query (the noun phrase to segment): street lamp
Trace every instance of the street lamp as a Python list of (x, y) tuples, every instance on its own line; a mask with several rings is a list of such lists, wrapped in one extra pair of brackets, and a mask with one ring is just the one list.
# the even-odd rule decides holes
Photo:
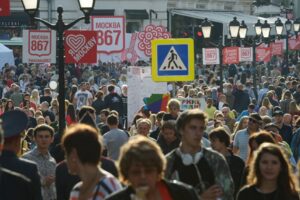
[(283, 27), (284, 29), (283, 24), (279, 18), (275, 21), (275, 26), (277, 35), (281, 35), (283, 31)]
[[(201, 27), (203, 34), (204, 39), (210, 39), (211, 35), (211, 32), (213, 25), (206, 17), (202, 23), (201, 22)], [(222, 59), (222, 41), (220, 41), (219, 44), (214, 44), (215, 47), (218, 47), (220, 60), (220, 65), (219, 63), (220, 69), (220, 91), (223, 92), (223, 76)]]
[(229, 24), (229, 32), (231, 37), (233, 38), (237, 38), (239, 33), (240, 24), (236, 17), (234, 17), (233, 22), (232, 20)]
[(294, 32), (296, 33), (296, 37), (298, 33), (300, 28), (300, 18), (297, 18), (296, 21), (295, 20), (293, 26)]
[(68, 30), (78, 22), (83, 19), (85, 19), (85, 23), (89, 23), (89, 18), (95, 4), (95, 0), (78, 0), (79, 5), (82, 12), (83, 12), (84, 16), (77, 19), (68, 24), (65, 24), (62, 17), (63, 9), (60, 5), (57, 9), (58, 17), (56, 24), (51, 24), (51, 23), (40, 18), (34, 17), (39, 8), (39, 4), (40, 0), (22, 0), (22, 2), (25, 12), (33, 19), (42, 23), (51, 29), (57, 31), (57, 45), (58, 51), (57, 49), (58, 58), (57, 63), (58, 61), (59, 77), (59, 99), (58, 97), (59, 103), (59, 134), (63, 134), (65, 127), (65, 85), (64, 74), (65, 76), (64, 69), (64, 40), (63, 35), (64, 31)]
[[(255, 34), (256, 34), (252, 41), (252, 47), (253, 55), (252, 59), (253, 75), (253, 81), (254, 93), (257, 99), (258, 95), (257, 93), (256, 74), (256, 54), (257, 40), (259, 41), (262, 36), (265, 39), (269, 39), (270, 35), (271, 28), (270, 24), (268, 24), (266, 20), (262, 25), (259, 19), (256, 24), (254, 26)], [(248, 29), (246, 24), (245, 24), (243, 20), (242, 22), (239, 29), (239, 35), (240, 39), (245, 39), (247, 34)], [(279, 18), (275, 23), (276, 30), (276, 34), (278, 35), (282, 35), (283, 25)]]
[(263, 25), (262, 23), (261, 29), (262, 31), (262, 36), (264, 39), (268, 39), (270, 35), (271, 28), (270, 23), (269, 25), (266, 19)]
[(243, 19), (239, 29), (239, 36), (241, 39), (245, 39), (246, 38), (247, 30), (248, 30), (247, 26), (244, 21)]
[(210, 38), (211, 34), (211, 30), (213, 25), (212, 26), (211, 22), (209, 22), (207, 18), (205, 18), (201, 25), (202, 31), (203, 32), (203, 36), (205, 39)]

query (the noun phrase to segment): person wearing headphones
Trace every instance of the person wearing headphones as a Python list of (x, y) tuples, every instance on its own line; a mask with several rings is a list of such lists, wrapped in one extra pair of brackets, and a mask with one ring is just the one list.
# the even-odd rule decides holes
[(223, 156), (214, 151), (201, 146), (201, 142), (207, 123), (207, 117), (205, 113), (198, 109), (191, 110), (187, 110), (179, 116), (176, 122), (176, 127), (181, 135), (181, 145), (167, 155), (167, 167), (165, 175), (166, 178), (172, 180), (177, 180), (193, 186), (197, 190), (200, 199), (211, 200), (233, 200), (234, 188), (233, 180), (232, 179), (229, 168)]

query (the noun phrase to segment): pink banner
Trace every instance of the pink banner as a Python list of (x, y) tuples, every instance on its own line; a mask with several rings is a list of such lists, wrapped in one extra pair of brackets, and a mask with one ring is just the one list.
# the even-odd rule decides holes
[(239, 62), (239, 47), (227, 47), (223, 48), (222, 52), (223, 56), (223, 64), (238, 64)]
[(260, 47), (256, 49), (256, 61), (259, 62), (269, 62), (271, 59), (271, 48), (269, 47)]

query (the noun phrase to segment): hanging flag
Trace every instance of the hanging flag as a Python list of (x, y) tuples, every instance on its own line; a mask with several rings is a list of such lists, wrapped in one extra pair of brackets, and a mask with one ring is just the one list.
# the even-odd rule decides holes
[(143, 100), (147, 107), (152, 113), (156, 113), (160, 111), (167, 111), (167, 104), (170, 98), (169, 94), (153, 94), (148, 98), (144, 98)]
[(10, 1), (8, 0), (1, 0), (0, 5), (0, 16), (9, 16), (10, 14)]

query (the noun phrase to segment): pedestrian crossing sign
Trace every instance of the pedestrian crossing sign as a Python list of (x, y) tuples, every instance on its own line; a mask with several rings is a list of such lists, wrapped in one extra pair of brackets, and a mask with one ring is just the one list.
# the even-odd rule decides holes
[(159, 39), (155, 40), (152, 40), (152, 79), (158, 82), (181, 81), (190, 81), (194, 80), (194, 43), (193, 39)]

